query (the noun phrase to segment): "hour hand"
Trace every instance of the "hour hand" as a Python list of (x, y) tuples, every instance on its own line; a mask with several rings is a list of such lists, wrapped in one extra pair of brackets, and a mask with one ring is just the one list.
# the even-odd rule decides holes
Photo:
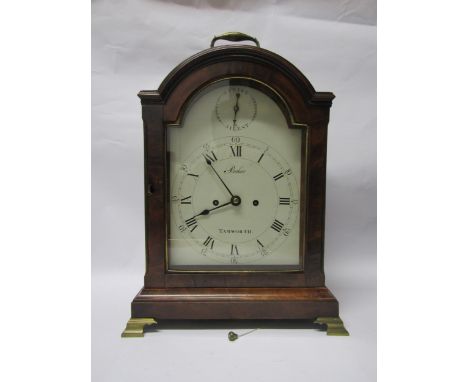
[(193, 217), (195, 217), (199, 216), (208, 215), (210, 212), (220, 208), (228, 205), (233, 204), (232, 200), (228, 202), (220, 205), (216, 207), (210, 209), (206, 209), (202, 211), (198, 214)]
[(230, 201), (210, 209), (206, 209), (202, 211), (198, 214), (194, 216), (194, 218), (198, 216), (208, 215), (209, 214), (213, 211), (226, 206), (228, 205), (239, 206), (241, 203), (241, 198), (238, 196), (233, 196)]

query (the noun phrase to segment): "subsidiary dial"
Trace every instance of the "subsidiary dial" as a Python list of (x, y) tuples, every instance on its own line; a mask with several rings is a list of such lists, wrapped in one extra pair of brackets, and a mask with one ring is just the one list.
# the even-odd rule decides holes
[(230, 87), (222, 92), (220, 96), (218, 97), (215, 108), (216, 118), (223, 126), (232, 131), (238, 131), (247, 128), (251, 122), (255, 120), (257, 113), (257, 103), (255, 99), (245, 87)]

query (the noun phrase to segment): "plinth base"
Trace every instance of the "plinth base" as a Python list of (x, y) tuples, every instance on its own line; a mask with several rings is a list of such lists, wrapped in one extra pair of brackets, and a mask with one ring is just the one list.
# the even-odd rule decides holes
[(132, 316), (122, 337), (142, 337), (144, 325), (154, 324), (156, 317), (161, 320), (305, 320), (313, 320), (318, 324), (327, 325), (327, 335), (349, 335), (339, 317), (338, 302), (327, 287), (315, 287), (311, 288), (186, 288), (142, 289), (132, 302)]

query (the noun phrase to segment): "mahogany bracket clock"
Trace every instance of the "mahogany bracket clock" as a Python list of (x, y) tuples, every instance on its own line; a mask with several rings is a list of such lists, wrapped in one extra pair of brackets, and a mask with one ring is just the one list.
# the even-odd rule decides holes
[[(143, 287), (131, 303), (131, 317), (122, 336), (127, 337), (143, 336), (144, 327), (160, 320), (307, 320), (325, 325), (328, 335), (348, 335), (339, 316), (338, 302), (325, 285), (324, 264), (324, 232), (327, 131), (330, 109), (334, 95), (329, 92), (317, 92), (303, 74), (283, 57), (259, 47), (257, 39), (238, 32), (230, 32), (213, 38), (211, 47), (185, 60), (168, 75), (158, 90), (140, 91), (144, 129), (144, 166), (146, 257), (146, 270)], [(257, 46), (243, 44), (214, 46), (216, 40), (251, 41)]]

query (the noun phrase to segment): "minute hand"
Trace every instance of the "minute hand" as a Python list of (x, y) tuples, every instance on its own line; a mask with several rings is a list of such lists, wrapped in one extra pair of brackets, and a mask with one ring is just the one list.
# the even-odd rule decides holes
[(206, 162), (212, 169), (224, 186), (227, 190), (231, 196), (231, 197), (235, 197), (234, 196), (230, 190), (222, 179), (217, 172), (213, 166), (211, 161), (207, 158), (205, 156)]

